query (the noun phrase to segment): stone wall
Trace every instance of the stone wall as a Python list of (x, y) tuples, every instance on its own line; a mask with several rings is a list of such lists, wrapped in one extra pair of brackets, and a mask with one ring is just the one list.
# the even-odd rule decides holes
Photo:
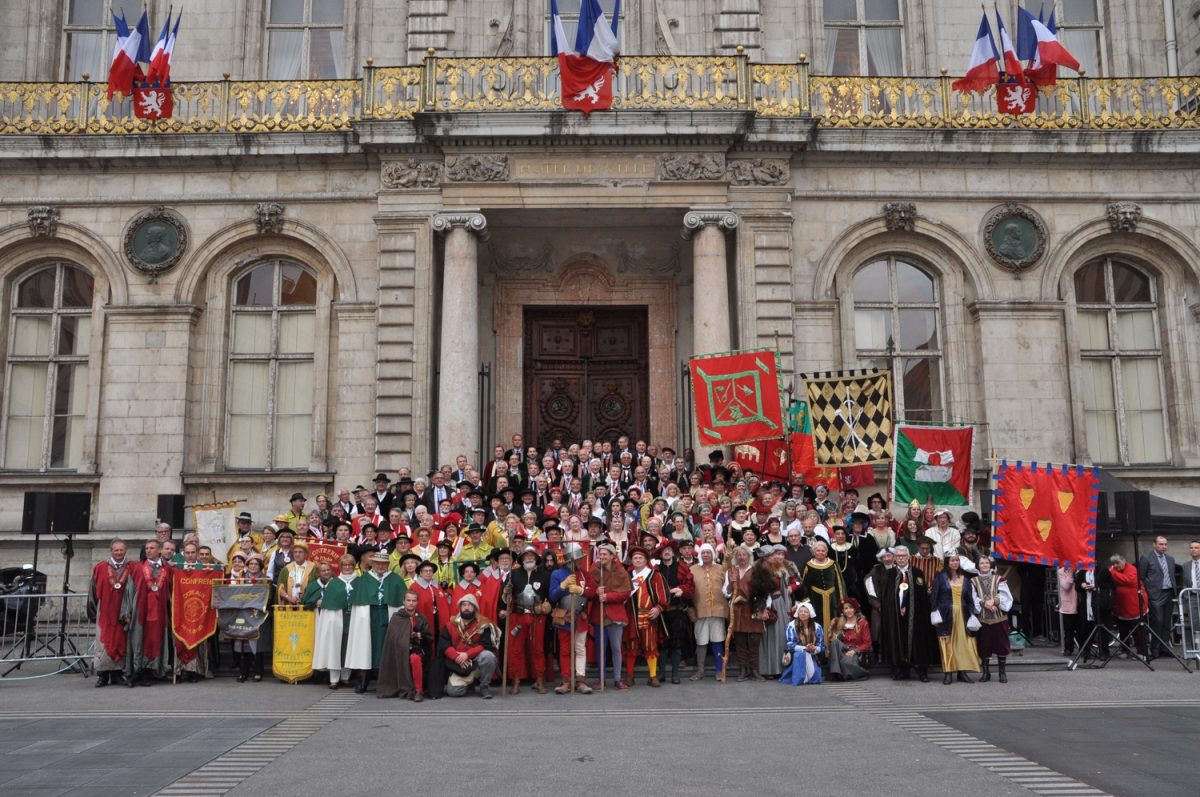
[[(347, 0), (342, 64), (343, 76), (358, 77), (367, 57), (380, 65), (418, 63), (430, 47), (443, 54), (465, 56), (548, 54), (548, 4), (542, 0), (412, 0), (405, 5), (383, 0)], [(731, 54), (739, 44), (757, 61), (790, 62), (806, 52), (818, 73), (825, 70), (824, 20), (820, 2), (797, 3), (793, 0), (650, 0), (626, 4), (622, 40), (626, 54)], [(176, 80), (217, 80), (227, 71), (234, 80), (262, 79), (265, 75), (269, 0), (205, 0), (203, 13), (187, 14), (180, 29), (173, 70)], [(60, 80), (64, 61), (63, 0), (32, 0), (0, 5), (0, 80)], [(942, 66), (956, 73), (965, 67), (980, 15), (975, 5), (929, 0), (901, 0), (905, 73), (934, 76)], [(1165, 39), (1161, 4), (1108, 4), (1104, 41), (1109, 75), (1165, 75)], [(1197, 29), (1195, 9), (1181, 0), (1178, 6), (1181, 64), (1190, 67), (1196, 63)], [(168, 0), (149, 2), (155, 23), (165, 18)], [(1003, 11), (1010, 27), (1014, 24), (1010, 2)]]

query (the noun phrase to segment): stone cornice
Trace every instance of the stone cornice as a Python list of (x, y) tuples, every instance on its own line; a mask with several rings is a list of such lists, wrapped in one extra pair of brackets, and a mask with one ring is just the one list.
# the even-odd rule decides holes
[(1008, 317), (1027, 317), (1037, 316), (1053, 318), (1061, 318), (1066, 308), (1066, 303), (1062, 301), (1018, 301), (999, 300), (997, 301), (978, 301), (967, 305), (968, 310), (976, 319), (985, 316)]

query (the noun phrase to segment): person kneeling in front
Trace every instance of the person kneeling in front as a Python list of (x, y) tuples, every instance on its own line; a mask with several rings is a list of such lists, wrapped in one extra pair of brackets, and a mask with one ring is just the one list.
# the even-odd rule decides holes
[(482, 699), (492, 699), (489, 686), (497, 665), (496, 648), (497, 630), (488, 618), (479, 615), (478, 601), (473, 594), (465, 594), (458, 602), (459, 613), (440, 631), (438, 649), (450, 674), (445, 694), (451, 697), (465, 696), (478, 678), (478, 693)]

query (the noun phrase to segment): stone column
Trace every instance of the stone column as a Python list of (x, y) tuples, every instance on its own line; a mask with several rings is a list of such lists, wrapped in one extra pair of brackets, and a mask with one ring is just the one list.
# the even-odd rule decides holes
[(730, 320), (729, 289), (725, 235), (737, 227), (740, 219), (731, 210), (691, 210), (685, 214), (681, 236), (693, 242), (693, 354), (702, 354), (730, 351), (732, 347)]
[(478, 210), (459, 210), (435, 214), (432, 224), (434, 231), (445, 236), (439, 369), (438, 418), (438, 438), (432, 448), (437, 461), (429, 464), (450, 461), (461, 453), (474, 463), (480, 463), (477, 437), (480, 410), (476, 377), (479, 367), (478, 310), (478, 241), (487, 239), (487, 220)]
[[(714, 209), (689, 210), (684, 217), (681, 236), (693, 243), (693, 355), (731, 351), (732, 342), (728, 271), (726, 253), (726, 234), (736, 228), (739, 222), (738, 216), (730, 210)], [(708, 447), (701, 446), (698, 427), (692, 423), (692, 438), (697, 463), (706, 462)]]

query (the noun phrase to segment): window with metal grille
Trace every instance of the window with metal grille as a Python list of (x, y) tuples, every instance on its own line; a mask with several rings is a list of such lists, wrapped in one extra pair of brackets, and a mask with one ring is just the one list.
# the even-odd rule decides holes
[(93, 276), (73, 264), (57, 262), (38, 267), (15, 284), (9, 305), (11, 314), (5, 382), (4, 441), (4, 468), (19, 470), (71, 469), (78, 467), (81, 459), (86, 408), (94, 292)]
[(942, 369), (943, 355), (938, 281), (920, 266), (893, 255), (867, 263), (855, 272), (852, 288), (853, 297), (855, 347), (860, 367), (892, 371), (896, 418), (909, 421), (942, 422), (944, 403)]
[(227, 403), (226, 466), (232, 469), (288, 470), (309, 468), (313, 450), (314, 366), (317, 282), (313, 274), (300, 264), (282, 259), (256, 265), (233, 281)]
[(1093, 462), (1115, 464), (1168, 462), (1167, 425), (1156, 282), (1145, 270), (1129, 262), (1113, 258), (1101, 258), (1085, 265), (1075, 273), (1076, 330), (1081, 361), (1079, 385), (1082, 395), (1088, 456)]
[(269, 0), (267, 23), (267, 80), (320, 80), (341, 78), (345, 76), (343, 52), (345, 16), (344, 0)]
[(899, 0), (823, 0), (825, 44), (825, 74), (863, 76), (895, 76), (903, 74), (902, 20)]

